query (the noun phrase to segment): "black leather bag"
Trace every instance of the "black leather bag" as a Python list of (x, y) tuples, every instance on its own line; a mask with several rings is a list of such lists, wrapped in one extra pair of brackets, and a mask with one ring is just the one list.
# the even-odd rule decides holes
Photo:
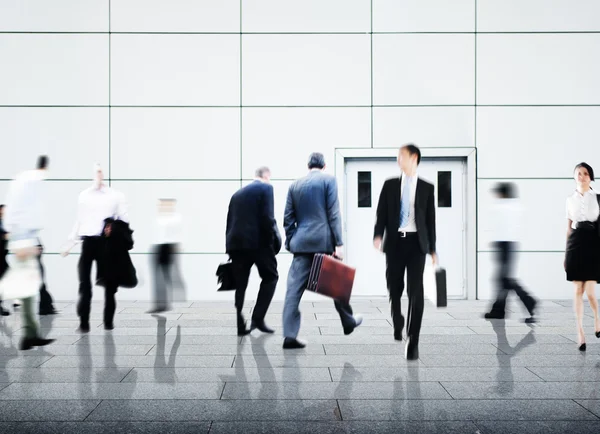
[(231, 261), (229, 262), (220, 264), (217, 269), (216, 274), (218, 282), (221, 286), (216, 291), (228, 291), (237, 289), (235, 283), (235, 277), (233, 271), (233, 265)]

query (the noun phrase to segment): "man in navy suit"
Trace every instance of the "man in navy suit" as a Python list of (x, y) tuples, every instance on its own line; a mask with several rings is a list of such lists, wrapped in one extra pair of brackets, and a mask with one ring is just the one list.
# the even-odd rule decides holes
[[(271, 173), (267, 167), (262, 167), (256, 170), (254, 182), (238, 190), (231, 198), (227, 217), (226, 240), (226, 252), (230, 255), (236, 285), (235, 304), (237, 311), (237, 321), (238, 335), (242, 336), (248, 334), (255, 328), (265, 333), (275, 332), (265, 324), (265, 317), (275, 291), (278, 280), (278, 276), (276, 255), (281, 247), (281, 239), (274, 216), (274, 200), (273, 187), (269, 184)], [(251, 328), (247, 329), (242, 312), (246, 290), (251, 269), (255, 264), (262, 279), (256, 304), (252, 314)]]
[[(323, 173), (325, 162), (323, 155), (319, 153), (312, 153), (309, 159), (308, 167), (310, 171), (308, 175), (294, 182), (289, 188), (284, 217), (284, 226), (286, 234), (285, 248), (295, 255), (288, 274), (286, 295), (283, 314), (284, 336), (283, 349), (304, 348), (305, 344), (297, 339), (300, 326), (300, 318), (299, 303), (306, 288), (313, 259), (316, 253), (335, 254), (338, 258), (342, 259), (342, 230), (336, 177)], [(353, 316), (351, 306), (335, 301), (335, 307), (339, 314), (345, 334), (350, 334), (363, 321), (359, 315)]]

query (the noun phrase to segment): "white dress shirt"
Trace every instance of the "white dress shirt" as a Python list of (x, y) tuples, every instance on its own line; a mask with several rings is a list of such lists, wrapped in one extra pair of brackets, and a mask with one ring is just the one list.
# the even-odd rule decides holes
[[(416, 222), (415, 217), (415, 202), (418, 177), (416, 173), (415, 175), (411, 177), (410, 204), (408, 220), (407, 225), (403, 228), (399, 228), (399, 231), (406, 232), (417, 232)], [(401, 177), (400, 202), (404, 193), (404, 189), (405, 181), (408, 176), (403, 173)]]
[(519, 241), (522, 210), (520, 205), (518, 199), (502, 198), (504, 199), (497, 199), (492, 208), (494, 224), (493, 227), (493, 241), (502, 242), (517, 242)]
[(24, 231), (37, 231), (42, 229), (45, 212), (44, 205), (46, 194), (44, 181), (45, 177), (45, 171), (39, 170), (29, 170), (21, 173), (10, 183), (5, 206), (3, 224), (7, 232)]
[(595, 222), (598, 218), (600, 214), (600, 207), (597, 198), (597, 194), (595, 191), (590, 189), (586, 193), (582, 194), (576, 191), (566, 199), (566, 217), (572, 221), (572, 228), (575, 229), (578, 222), (588, 221)]
[(126, 200), (124, 194), (104, 185), (99, 188), (93, 186), (81, 192), (79, 196), (78, 203), (77, 220), (69, 238), (74, 241), (86, 236), (97, 236), (101, 235), (104, 225), (105, 218), (116, 218), (129, 223), (129, 218)]
[(157, 219), (155, 232), (156, 230), (155, 240), (156, 244), (177, 244), (181, 242), (182, 216), (178, 213), (159, 213)]

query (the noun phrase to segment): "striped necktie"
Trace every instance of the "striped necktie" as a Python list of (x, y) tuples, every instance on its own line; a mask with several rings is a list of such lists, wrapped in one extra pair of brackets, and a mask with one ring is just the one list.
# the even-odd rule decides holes
[(400, 228), (404, 228), (408, 223), (409, 214), (410, 210), (410, 203), (411, 181), (411, 177), (404, 176), (404, 186), (401, 199), (400, 210)]

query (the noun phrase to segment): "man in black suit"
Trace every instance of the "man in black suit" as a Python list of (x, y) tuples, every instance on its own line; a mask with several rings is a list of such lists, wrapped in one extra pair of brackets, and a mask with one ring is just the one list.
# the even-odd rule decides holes
[[(276, 255), (281, 247), (281, 239), (274, 216), (274, 199), (273, 188), (269, 183), (271, 174), (267, 167), (257, 168), (255, 181), (236, 192), (231, 198), (227, 217), (226, 240), (226, 251), (230, 256), (236, 283), (235, 305), (237, 310), (237, 321), (238, 335), (242, 336), (248, 334), (255, 328), (265, 333), (275, 332), (265, 324), (265, 317), (275, 291), (278, 280), (278, 276)], [(253, 265), (257, 267), (261, 280), (257, 301), (252, 314), (251, 329), (247, 329), (242, 312), (246, 290), (251, 269)]]
[(412, 144), (407, 144), (399, 150), (398, 163), (402, 173), (400, 177), (386, 180), (382, 189), (379, 200), (374, 231), (374, 247), (386, 254), (386, 277), (390, 300), (395, 339), (401, 342), (404, 325), (400, 302), (404, 287), (404, 277), (406, 269), (409, 304), (408, 311), (406, 358), (410, 360), (418, 360), (418, 344), (424, 306), (423, 275), (426, 255), (431, 253), (433, 265), (437, 264), (436, 245), (436, 234), (434, 186), (418, 177), (417, 170), (421, 157), (420, 149)]

